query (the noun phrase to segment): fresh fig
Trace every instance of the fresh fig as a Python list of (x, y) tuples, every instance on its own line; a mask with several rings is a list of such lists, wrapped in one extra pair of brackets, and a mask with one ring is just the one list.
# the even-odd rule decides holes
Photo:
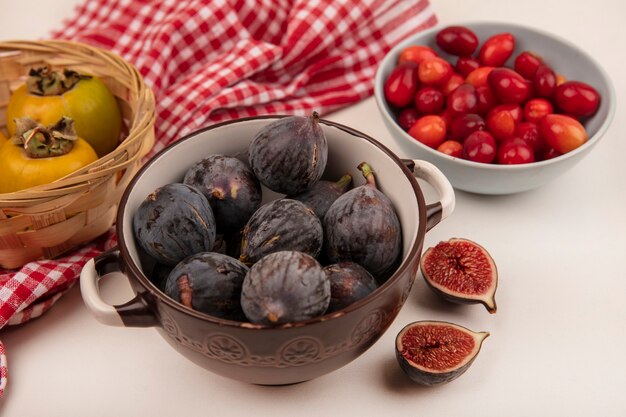
[(184, 177), (184, 183), (194, 187), (203, 193), (212, 207), (216, 222), (218, 233), (228, 233), (235, 232), (241, 229), (252, 215), (261, 205), (261, 185), (250, 168), (243, 162), (236, 158), (217, 154), (206, 157), (189, 168)]
[(366, 184), (353, 189), (340, 196), (331, 206), (326, 213), (324, 220), (325, 254), (330, 262), (351, 261), (358, 263), (366, 269), (379, 280), (383, 280), (400, 257), (402, 239), (400, 222), (390, 199), (377, 189), (373, 171), (367, 163), (363, 162), (358, 167), (367, 181)]
[(452, 381), (464, 373), (471, 365), (479, 352), (485, 338), (489, 336), (489, 332), (475, 332), (455, 324), (438, 321), (417, 321), (406, 326), (397, 334), (395, 347), (396, 357), (403, 371), (415, 382), (428, 386), (438, 385)]
[(267, 255), (251, 267), (244, 280), (241, 298), (241, 305), (246, 316), (251, 322), (274, 325), (305, 320), (322, 315), (326, 310), (330, 301), (330, 282), (321, 265), (312, 257), (304, 253), (295, 251), (282, 251)]
[(279, 199), (265, 204), (254, 213), (244, 228), (242, 237), (240, 261), (250, 265), (256, 262), (264, 256), (274, 252), (289, 250), (303, 252), (315, 257), (319, 255), (323, 242), (323, 229), (320, 221), (312, 210), (299, 201), (288, 199)]
[(172, 183), (159, 188), (150, 194), (139, 206), (133, 217), (133, 224), (134, 234), (140, 246), (152, 257), (158, 262), (168, 265), (175, 265), (183, 259), (196, 253), (210, 251), (214, 245), (216, 233), (216, 225), (212, 210), (206, 197), (196, 189), (188, 185), (179, 183)]
[(196, 254), (185, 259), (175, 266), (167, 278), (164, 291), (166, 295), (188, 307), (212, 316), (232, 320), (245, 321), (240, 302), (242, 283), (249, 269), (238, 260), (222, 254), (209, 252), (204, 252)]
[(482, 303), (490, 313), (495, 313), (497, 309), (495, 298), (498, 276), (496, 265), (489, 253), (483, 247), (472, 241), (466, 239), (454, 238), (430, 248), (424, 254), (420, 262), (420, 267), (426, 282), (434, 292), (450, 301), (463, 304), (469, 304)]
[(328, 209), (336, 199), (350, 189), (352, 182), (352, 177), (350, 174), (346, 174), (337, 181), (336, 182), (321, 180), (316, 183), (309, 189), (299, 194), (293, 196), (289, 196), (289, 198), (300, 201), (313, 210), (322, 221)]
[(323, 269), (329, 278), (331, 287), (331, 297), (327, 312), (328, 313), (339, 310), (372, 293), (378, 286), (376, 280), (369, 272), (359, 265), (353, 262), (340, 262), (340, 263), (329, 265)]
[(288, 195), (300, 193), (314, 185), (321, 177), (326, 166), (328, 151), (327, 140), (319, 122), (319, 116), (315, 111), (310, 117), (292, 116), (279, 119), (267, 125), (260, 130), (253, 139), (249, 147), (249, 164), (257, 178), (271, 190)]

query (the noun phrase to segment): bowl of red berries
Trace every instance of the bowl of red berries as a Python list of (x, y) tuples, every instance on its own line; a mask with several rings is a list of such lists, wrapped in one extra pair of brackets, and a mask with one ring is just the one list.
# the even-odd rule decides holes
[(607, 74), (592, 57), (570, 42), (543, 31), (513, 24), (478, 22), (437, 27), (417, 34), (396, 45), (381, 62), (375, 79), (375, 98), (386, 126), (406, 156), (426, 160), (438, 166), (456, 189), (483, 194), (510, 194), (529, 190), (543, 185), (570, 169), (591, 151), (608, 129), (615, 111), (615, 91)]

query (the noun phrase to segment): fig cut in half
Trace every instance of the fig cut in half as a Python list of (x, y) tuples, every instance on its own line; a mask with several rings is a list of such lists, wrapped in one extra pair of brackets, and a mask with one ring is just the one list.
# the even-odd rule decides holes
[(497, 309), (495, 298), (498, 276), (496, 264), (485, 248), (470, 240), (458, 238), (453, 238), (428, 249), (424, 254), (420, 263), (422, 274), (430, 288), (437, 294), (450, 301), (462, 304), (469, 304), (482, 303), (491, 314), (495, 313)]
[(400, 366), (410, 379), (422, 385), (431, 386), (447, 383), (459, 377), (470, 367), (478, 353), (485, 338), (489, 336), (489, 332), (474, 332), (464, 327), (451, 323), (439, 321), (417, 321), (407, 325), (397, 334), (395, 347), (396, 357)]

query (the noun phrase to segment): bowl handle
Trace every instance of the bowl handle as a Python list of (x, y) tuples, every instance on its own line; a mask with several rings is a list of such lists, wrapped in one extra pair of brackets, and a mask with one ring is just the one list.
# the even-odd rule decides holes
[(82, 298), (87, 307), (99, 322), (112, 326), (143, 327), (149, 327), (158, 325), (158, 321), (142, 297), (138, 295), (128, 302), (121, 305), (112, 306), (103, 301), (99, 294), (98, 282), (102, 276), (112, 272), (120, 272), (121, 261), (119, 255), (119, 250), (115, 248), (101, 254), (87, 262), (83, 268), (80, 275), (80, 285)]
[(427, 219), (426, 230), (428, 231), (450, 215), (454, 209), (455, 205), (455, 195), (452, 185), (442, 172), (435, 166), (431, 163), (423, 160), (409, 159), (411, 160), (405, 160), (407, 165), (412, 171), (415, 176), (425, 181), (436, 190), (439, 195), (440, 201), (426, 205), (426, 213)]

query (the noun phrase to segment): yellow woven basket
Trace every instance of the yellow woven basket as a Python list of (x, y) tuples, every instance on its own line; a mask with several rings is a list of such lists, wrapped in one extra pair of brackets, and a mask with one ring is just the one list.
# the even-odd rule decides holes
[(54, 258), (62, 253), (88, 242), (107, 231), (114, 223), (120, 197), (128, 183), (140, 166), (142, 158), (154, 144), (155, 101), (151, 90), (147, 87), (136, 69), (117, 55), (88, 45), (64, 41), (20, 41), (0, 42), (0, 130), (6, 135), (6, 108), (11, 92), (24, 82), (26, 75), (31, 68), (47, 65), (54, 69), (66, 68), (97, 76), (108, 86), (117, 99), (122, 111), (126, 134), (119, 146), (113, 151), (80, 170), (51, 183), (12, 193), (0, 194), (0, 268), (18, 268), (31, 261), (43, 258)]

